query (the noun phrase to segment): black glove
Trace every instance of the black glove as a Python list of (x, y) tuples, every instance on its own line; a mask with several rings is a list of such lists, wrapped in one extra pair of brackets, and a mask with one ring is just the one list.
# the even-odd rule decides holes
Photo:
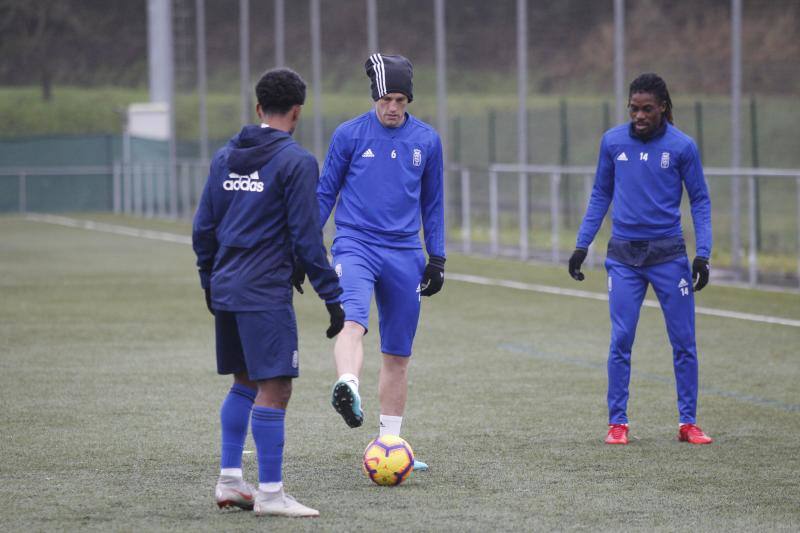
[(330, 316), (330, 325), (326, 332), (327, 338), (331, 339), (337, 335), (343, 328), (345, 320), (345, 314), (344, 309), (341, 303), (337, 301), (333, 303), (327, 303), (326, 307)]
[(587, 255), (587, 249), (580, 248), (576, 248), (570, 257), (568, 269), (570, 276), (577, 281), (582, 281), (585, 279), (585, 275), (581, 271), (581, 266)]
[(295, 261), (293, 271), (290, 278), (291, 283), (299, 294), (304, 294), (304, 289), (303, 291), (302, 284), (304, 283), (306, 275), (305, 271), (302, 265), (299, 261)]
[(444, 268), (445, 258), (438, 256), (431, 256), (428, 263), (425, 268), (420, 285), (420, 294), (423, 296), (431, 296), (439, 292), (442, 288), (444, 281)]
[(207, 307), (209, 311), (212, 315), (215, 315), (215, 311), (212, 307), (211, 296), (210, 287), (208, 287), (204, 289), (205, 295), (205, 299)]
[(692, 277), (695, 284), (694, 289), (695, 292), (699, 291), (706, 286), (709, 280), (710, 270), (710, 266), (708, 258), (698, 256), (694, 258), (692, 266)]

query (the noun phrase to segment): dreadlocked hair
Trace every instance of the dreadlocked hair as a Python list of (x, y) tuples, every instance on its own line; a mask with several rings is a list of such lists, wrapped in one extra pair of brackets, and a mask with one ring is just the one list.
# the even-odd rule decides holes
[(636, 93), (646, 93), (654, 95), (659, 101), (665, 103), (665, 117), (670, 124), (673, 124), (672, 103), (665, 81), (655, 73), (646, 73), (639, 76), (631, 82), (629, 89), (629, 98)]

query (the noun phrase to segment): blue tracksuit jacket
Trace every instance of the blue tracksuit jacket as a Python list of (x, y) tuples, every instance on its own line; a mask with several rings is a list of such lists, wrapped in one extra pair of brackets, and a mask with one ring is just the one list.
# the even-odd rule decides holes
[(577, 248), (587, 248), (594, 238), (612, 201), (612, 237), (629, 241), (654, 240), (682, 235), (680, 220), (680, 206), (683, 185), (688, 192), (696, 236), (696, 251), (698, 256), (710, 258), (712, 242), (709, 195), (696, 145), (691, 138), (672, 125), (667, 123), (663, 133), (644, 142), (632, 135), (628, 124), (618, 126), (606, 132), (602, 138), (595, 180), (588, 208), (577, 237)]
[(349, 236), (368, 243), (397, 248), (419, 248), (420, 214), (428, 256), (445, 256), (445, 229), (444, 225), (442, 148), (439, 136), (432, 127), (407, 113), (404, 124), (397, 128), (387, 128), (381, 124), (373, 110), (340, 125), (334, 133), (317, 190), (320, 223), (325, 224), (339, 195), (335, 218), (338, 236)]
[(327, 259), (318, 218), (318, 206), (314, 192), (318, 176), (318, 166), (314, 157), (292, 140), (288, 133), (261, 125), (245, 127), (215, 154), (193, 223), (193, 243), (203, 288), (211, 287), (213, 308), (227, 311), (261, 311), (292, 301), (292, 288), (289, 280), (293, 267), (293, 255), (301, 261), (316, 292), (327, 302), (337, 301), (341, 293), (337, 277)]

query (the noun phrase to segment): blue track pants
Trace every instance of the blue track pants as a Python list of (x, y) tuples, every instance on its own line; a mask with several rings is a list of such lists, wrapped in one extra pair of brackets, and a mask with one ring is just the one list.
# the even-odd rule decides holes
[(673, 361), (677, 392), (677, 404), (680, 423), (695, 423), (698, 391), (698, 366), (695, 337), (695, 314), (691, 272), (688, 260), (685, 256), (663, 263), (641, 267), (633, 267), (608, 258), (605, 263), (608, 274), (609, 305), (611, 322), (611, 338), (608, 361), (608, 393), (609, 423), (628, 423), (627, 406), (629, 391), (632, 348), (641, 307), (648, 285), (652, 285), (664, 315), (668, 337), (673, 349)]

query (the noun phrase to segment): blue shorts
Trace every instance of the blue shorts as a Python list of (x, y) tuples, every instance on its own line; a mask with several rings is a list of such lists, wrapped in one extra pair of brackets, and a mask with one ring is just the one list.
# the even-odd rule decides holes
[(246, 372), (251, 380), (256, 381), (279, 377), (297, 377), (299, 373), (298, 342), (295, 313), (291, 304), (286, 304), (267, 311), (243, 312), (233, 312), (217, 310), (215, 316), (217, 370), (219, 374), (230, 374)]
[(343, 292), (342, 300), (347, 320), (356, 322), (368, 329), (370, 306), (374, 289), (378, 312), (381, 349), (382, 353), (410, 357), (420, 312), (420, 284), (425, 265), (425, 255), (421, 249), (399, 249), (364, 243), (356, 239), (342, 237), (336, 239), (331, 249), (334, 264)]

